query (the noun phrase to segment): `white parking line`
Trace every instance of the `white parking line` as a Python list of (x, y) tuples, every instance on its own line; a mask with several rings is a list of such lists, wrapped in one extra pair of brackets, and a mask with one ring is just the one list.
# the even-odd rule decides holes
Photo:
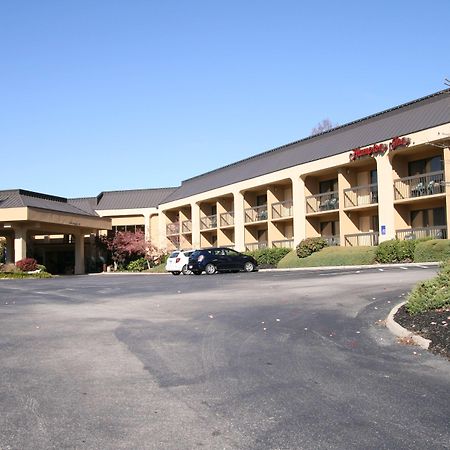
[(379, 268), (378, 270), (381, 272), (384, 272), (384, 269)]
[(401, 266), (400, 265), (400, 269), (404, 270), (408, 270), (408, 268)]

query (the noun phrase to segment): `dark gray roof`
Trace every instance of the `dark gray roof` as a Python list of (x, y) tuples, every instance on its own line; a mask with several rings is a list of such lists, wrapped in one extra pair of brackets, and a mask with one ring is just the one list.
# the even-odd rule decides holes
[(125, 209), (146, 208), (156, 207), (166, 199), (170, 195), (178, 188), (169, 187), (171, 188), (140, 189), (136, 190), (110, 191), (101, 192), (96, 198), (80, 199), (74, 199), (69, 201), (86, 209), (91, 208), (98, 210)]
[(16, 189), (14, 190), (6, 190), (0, 191), (0, 208), (32, 207), (47, 210), (73, 214), (87, 216), (97, 216), (96, 211), (88, 212), (79, 208), (75, 205), (68, 202), (66, 198), (54, 196), (46, 194), (29, 191), (21, 189)]
[(181, 187), (163, 201), (166, 203), (234, 183), (341, 153), (360, 147), (368, 146), (375, 143), (440, 125), (450, 122), (450, 88), (434, 94), (333, 129), (326, 132), (291, 143), (240, 161), (190, 179), (183, 181)]

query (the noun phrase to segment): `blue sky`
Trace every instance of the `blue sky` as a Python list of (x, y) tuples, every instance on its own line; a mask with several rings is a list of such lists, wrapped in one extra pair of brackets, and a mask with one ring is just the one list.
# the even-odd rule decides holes
[(240, 1), (66, 0), (17, 0), (0, 2), (0, 146), (2, 169), (0, 189), (20, 188), (69, 197), (95, 196), (99, 191), (175, 186), (185, 179), (307, 136), (315, 125), (325, 117), (342, 124), (444, 89), (444, 78), (450, 78), (450, 42), (447, 23), (450, 16), (450, 2), (446, 0), (423, 1), (383, 0), (371, 3), (358, 1)]

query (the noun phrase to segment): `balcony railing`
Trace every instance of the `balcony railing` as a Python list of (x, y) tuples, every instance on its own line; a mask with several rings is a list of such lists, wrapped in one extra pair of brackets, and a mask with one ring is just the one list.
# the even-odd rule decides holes
[(217, 215), (210, 215), (212, 216), (207, 216), (201, 217), (200, 222), (200, 229), (202, 230), (216, 228), (217, 226)]
[(268, 244), (267, 241), (261, 241), (257, 242), (251, 243), (246, 243), (245, 245), (246, 251), (252, 251), (260, 249), (267, 248)]
[(398, 179), (394, 181), (394, 190), (395, 200), (407, 199), (437, 194), (445, 193), (445, 188), (444, 171), (437, 171)]
[(431, 226), (429, 227), (420, 227), (405, 229), (396, 230), (396, 235), (397, 239), (402, 240), (407, 240), (418, 239), (427, 237), (431, 237), (435, 239), (447, 239), (447, 226)]
[(272, 219), (288, 218), (293, 216), (293, 204), (292, 200), (288, 200), (286, 201), (278, 202), (272, 204)]
[(339, 208), (339, 204), (338, 191), (333, 191), (325, 193), (306, 197), (306, 213), (314, 213), (318, 212), (336, 210)]
[(379, 232), (367, 232), (363, 233), (350, 234), (345, 235), (345, 246), (374, 246), (378, 245), (379, 239)]
[(339, 246), (340, 244), (340, 237), (339, 235), (325, 236), (327, 235), (321, 237), (326, 240), (329, 246)]
[(352, 188), (344, 189), (344, 207), (348, 208), (351, 207), (363, 206), (378, 203), (378, 188), (377, 184), (371, 184), (364, 186), (356, 186)]
[(180, 228), (180, 224), (179, 222), (175, 222), (166, 225), (166, 233), (168, 236), (171, 235), (175, 235), (179, 234)]
[(192, 231), (192, 221), (190, 220), (184, 220), (186, 221), (182, 221), (181, 232), (185, 234), (193, 232)]
[(220, 216), (220, 227), (234, 226), (234, 212), (230, 211), (230, 212), (221, 213)]
[(284, 240), (278, 240), (272, 241), (272, 247), (277, 248), (293, 248), (294, 246), (294, 240), (292, 239), (286, 239)]
[(268, 217), (267, 212), (267, 205), (260, 205), (262, 206), (258, 206), (250, 208), (245, 209), (245, 223), (261, 221), (267, 220)]

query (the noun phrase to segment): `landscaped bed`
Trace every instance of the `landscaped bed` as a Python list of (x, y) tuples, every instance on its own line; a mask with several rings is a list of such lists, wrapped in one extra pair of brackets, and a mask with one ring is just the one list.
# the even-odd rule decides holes
[(427, 311), (413, 316), (408, 313), (404, 304), (398, 311), (395, 316), (395, 321), (408, 330), (425, 338), (431, 340), (429, 350), (435, 353), (444, 355), (450, 360), (450, 308), (444, 308), (436, 310)]

